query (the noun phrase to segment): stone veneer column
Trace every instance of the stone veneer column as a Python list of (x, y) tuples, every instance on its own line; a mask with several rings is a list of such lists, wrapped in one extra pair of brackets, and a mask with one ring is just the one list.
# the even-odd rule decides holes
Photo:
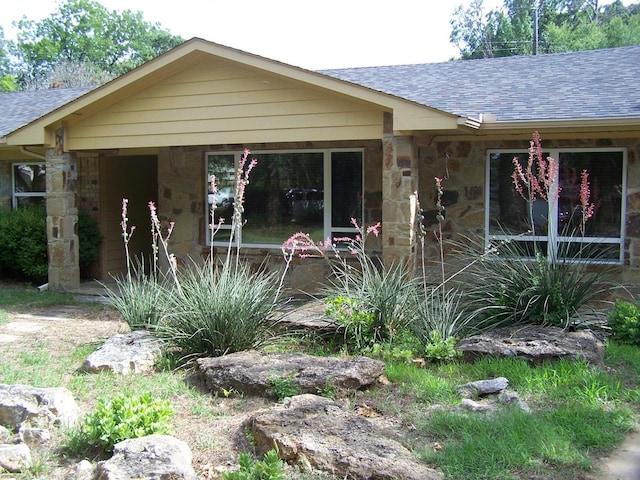
[(383, 252), (382, 256), (385, 264), (404, 262), (413, 262), (415, 250), (413, 230), (414, 226), (414, 210), (412, 206), (412, 199), (418, 185), (417, 150), (411, 137), (397, 137), (393, 135), (392, 120), (392, 114), (385, 114), (383, 142), (382, 211)]
[(77, 167), (75, 154), (69, 153), (63, 153), (51, 148), (46, 151), (46, 196), (47, 218), (46, 224), (48, 244), (49, 270), (48, 272), (49, 288), (54, 291), (70, 291), (78, 288), (80, 283), (79, 260), (79, 249), (77, 232), (78, 212), (76, 201), (77, 177)]

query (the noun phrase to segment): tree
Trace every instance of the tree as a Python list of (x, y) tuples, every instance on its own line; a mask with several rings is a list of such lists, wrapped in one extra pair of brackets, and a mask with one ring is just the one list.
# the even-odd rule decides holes
[(461, 6), (457, 7), (450, 22), (452, 28), (449, 40), (457, 46), (463, 59), (479, 58), (581, 50), (640, 44), (640, 4), (633, 4), (626, 7), (618, 0), (608, 5), (601, 6), (598, 0), (504, 0), (503, 7), (484, 13), (483, 0), (473, 0), (467, 8)]
[(4, 32), (2, 27), (0, 27), (0, 92), (12, 91), (16, 89), (16, 82), (15, 77), (11, 74), (10, 61), (9, 46), (4, 37)]
[[(57, 64), (83, 65), (91, 72), (93, 68), (109, 76), (119, 76), (185, 41), (181, 37), (172, 35), (158, 24), (153, 24), (144, 20), (141, 12), (123, 11), (110, 11), (96, 1), (90, 0), (66, 0), (51, 17), (38, 21), (23, 19), (16, 24), (19, 30), (15, 47), (20, 64), (19, 80), (22, 85), (42, 86), (45, 78)], [(85, 75), (81, 78), (91, 78)]]

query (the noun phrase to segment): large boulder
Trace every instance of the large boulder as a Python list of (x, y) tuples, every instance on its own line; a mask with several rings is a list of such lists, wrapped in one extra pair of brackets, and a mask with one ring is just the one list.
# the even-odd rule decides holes
[(463, 360), (468, 361), (474, 361), (485, 356), (502, 357), (513, 357), (522, 358), (534, 364), (562, 359), (584, 360), (591, 364), (600, 365), (604, 364), (604, 349), (603, 342), (590, 330), (566, 331), (557, 327), (549, 327), (530, 325), (519, 325), (492, 330), (488, 332), (463, 339), (456, 344), (455, 348), (463, 353)]
[(292, 396), (281, 405), (253, 414), (246, 422), (259, 448), (264, 452), (276, 448), (281, 459), (329, 473), (334, 477), (368, 480), (433, 480), (443, 478), (441, 474), (418, 460), (398, 441), (363, 417), (340, 406), (332, 400), (312, 394)]
[(87, 373), (96, 373), (104, 370), (123, 375), (145, 373), (153, 370), (156, 358), (161, 354), (162, 341), (147, 331), (138, 330), (129, 333), (116, 335), (108, 339), (99, 349), (94, 352), (85, 360), (83, 368)]
[(199, 480), (192, 466), (192, 454), (186, 443), (173, 437), (165, 435), (150, 435), (144, 437), (125, 440), (115, 445), (113, 456), (109, 459), (98, 464), (97, 471), (97, 480), (160, 480), (164, 479), (181, 480)]
[(384, 373), (384, 363), (370, 358), (360, 357), (348, 360), (330, 357), (319, 357), (301, 354), (272, 354), (253, 351), (245, 351), (219, 357), (198, 359), (197, 364), (207, 388), (217, 393), (233, 389), (246, 395), (261, 396), (272, 398), (276, 397), (273, 387), (275, 378), (287, 379), (298, 393), (316, 393), (330, 385), (336, 395), (340, 396), (372, 384)]
[(0, 384), (0, 424), (16, 431), (25, 428), (41, 428), (45, 429), (55, 426), (71, 426), (75, 424), (80, 414), (80, 410), (70, 391), (63, 387), (49, 388), (39, 388), (26, 385), (12, 385)]

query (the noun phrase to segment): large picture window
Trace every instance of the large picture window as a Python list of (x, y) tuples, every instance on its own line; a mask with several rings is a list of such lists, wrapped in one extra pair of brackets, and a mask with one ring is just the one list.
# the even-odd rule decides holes
[[(488, 184), (486, 204), (488, 204), (486, 222), (487, 242), (498, 240), (508, 240), (519, 243), (524, 254), (532, 255), (534, 243), (551, 255), (561, 258), (575, 258), (579, 255), (581, 259), (618, 263), (623, 261), (626, 171), (626, 151), (619, 149), (549, 149), (542, 154), (544, 158), (551, 157), (559, 163), (555, 180), (559, 189), (557, 199), (536, 199), (531, 206), (516, 190), (511, 176), (514, 170), (513, 158), (518, 157), (520, 163), (526, 162), (529, 154), (525, 151), (492, 151), (488, 153), (487, 170)], [(590, 202), (593, 206), (593, 214), (581, 229), (582, 207), (580, 196), (581, 174), (587, 170), (590, 192)], [(530, 225), (530, 216), (533, 222), (533, 229)]]
[[(359, 150), (307, 150), (303, 151), (252, 152), (250, 156), (258, 161), (251, 173), (244, 197), (243, 221), (237, 233), (243, 246), (279, 246), (293, 234), (299, 231), (307, 232), (314, 240), (321, 241), (327, 238), (353, 236), (356, 231), (350, 220), (354, 218), (361, 224), (362, 215), (363, 169), (363, 152)], [(207, 183), (209, 189), (208, 204), (216, 203), (215, 221), (224, 220), (214, 239), (214, 244), (226, 244), (230, 237), (235, 189), (235, 173), (241, 157), (241, 153), (208, 153), (206, 157)], [(211, 192), (210, 179), (213, 174), (216, 178), (217, 190), (215, 194)]]
[(46, 192), (46, 173), (44, 164), (22, 163), (17, 163), (12, 165), (13, 202), (13, 207), (16, 208), (28, 205), (40, 204), (44, 204)]

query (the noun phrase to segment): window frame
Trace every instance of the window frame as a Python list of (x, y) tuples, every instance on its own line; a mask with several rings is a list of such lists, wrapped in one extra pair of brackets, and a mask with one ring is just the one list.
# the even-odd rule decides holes
[[(361, 203), (360, 219), (364, 219), (365, 157), (365, 149), (361, 147), (353, 148), (339, 148), (295, 149), (261, 150), (252, 150), (249, 159), (262, 154), (304, 154), (323, 153), (323, 202), (324, 207), (323, 218), (323, 240), (327, 238), (333, 239), (337, 236), (355, 235), (360, 231), (354, 227), (333, 227), (332, 222), (332, 153), (359, 153), (361, 157), (361, 177), (360, 181), (363, 199)], [(234, 155), (234, 176), (242, 157), (242, 152), (223, 150), (221, 151), (206, 151), (204, 157), (205, 197), (206, 230), (205, 235), (205, 246), (228, 246), (228, 240), (215, 241), (211, 242), (211, 212), (208, 198), (209, 184), (208, 162), (210, 156)], [(254, 243), (243, 243), (242, 238), (242, 225), (238, 225), (237, 237), (242, 248), (281, 248), (282, 244)], [(219, 225), (220, 230), (231, 231), (231, 225), (223, 224)], [(258, 161), (257, 169), (261, 165)], [(250, 181), (247, 188), (251, 187)], [(235, 188), (235, 181), (233, 187)]]
[[(19, 208), (18, 201), (19, 198), (44, 198), (46, 201), (46, 162), (23, 161), (19, 162), (11, 162), (11, 197), (12, 209), (16, 209)], [(44, 190), (36, 192), (31, 191), (27, 192), (17, 192), (16, 187), (16, 167), (37, 165), (42, 166), (45, 172), (45, 181)]]
[[(569, 237), (558, 234), (558, 202), (554, 202), (556, 214), (551, 217), (548, 227), (544, 235), (506, 234), (491, 234), (491, 155), (496, 154), (528, 154), (527, 149), (490, 149), (486, 150), (485, 171), (485, 249), (496, 242), (511, 240), (515, 239), (526, 242), (541, 241), (547, 243), (547, 257), (552, 258), (562, 243), (587, 244), (593, 243), (602, 244), (618, 245), (618, 253), (617, 258), (605, 259), (597, 259), (583, 258), (578, 261), (596, 264), (611, 264), (620, 265), (624, 264), (626, 229), (626, 224), (628, 160), (628, 147), (597, 147), (591, 148), (556, 147), (552, 148), (543, 148), (543, 154), (552, 158), (557, 161), (562, 153), (618, 153), (622, 155), (621, 201), (620, 210), (620, 235), (616, 237), (597, 237), (593, 236), (577, 237)], [(531, 257), (523, 257), (523, 259), (531, 259)]]

